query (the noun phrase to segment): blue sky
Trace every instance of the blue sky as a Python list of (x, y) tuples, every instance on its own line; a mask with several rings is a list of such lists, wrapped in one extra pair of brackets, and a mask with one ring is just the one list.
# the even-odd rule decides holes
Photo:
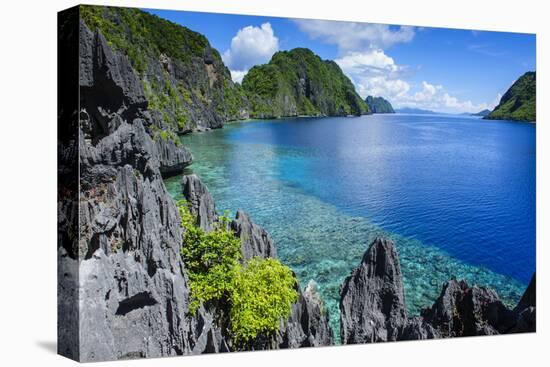
[(335, 60), (354, 83), (359, 94), (365, 97), (370, 94), (387, 98), (396, 107), (413, 107), (453, 113), (474, 112), (493, 107), (511, 84), (525, 72), (536, 69), (536, 35), (512, 33), (401, 26), (317, 20), (310, 20), (146, 9), (147, 11), (203, 34), (221, 54), (235, 81), (240, 81), (252, 65), (268, 62), (274, 52), (299, 47), (308, 47), (323, 58)]

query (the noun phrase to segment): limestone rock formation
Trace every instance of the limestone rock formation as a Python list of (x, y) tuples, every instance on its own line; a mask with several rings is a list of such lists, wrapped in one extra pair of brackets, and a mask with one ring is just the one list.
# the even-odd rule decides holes
[(419, 316), (407, 317), (405, 300), (403, 293), (402, 276), (398, 256), (393, 243), (389, 240), (377, 238), (371, 244), (365, 254), (361, 263), (344, 282), (341, 291), (340, 309), (341, 313), (341, 337), (344, 344), (402, 340), (415, 340), (467, 336), (490, 335), (524, 332), (534, 332), (536, 328), (536, 284), (534, 275), (518, 305), (512, 310), (504, 305), (495, 291), (482, 287), (470, 286), (465, 282), (452, 279), (444, 285), (440, 295), (431, 307), (424, 309)]
[(503, 304), (496, 293), (492, 290), (476, 286), (470, 287), (463, 281), (451, 280), (444, 285), (441, 294), (432, 307), (422, 312), (422, 318), (440, 332), (441, 337), (471, 336), (478, 335), (494, 335), (506, 330), (506, 324), (511, 321), (510, 312)]
[(188, 166), (192, 163), (192, 156), (190, 150), (183, 146), (179, 146), (172, 140), (157, 139), (155, 142), (157, 155), (160, 165), (160, 171), (164, 178), (182, 173), (184, 168)]
[(390, 240), (376, 238), (365, 254), (359, 267), (344, 281), (341, 291), (340, 309), (341, 313), (341, 335), (342, 343), (347, 344), (398, 340), (406, 324), (407, 319), (401, 270), (398, 257), (393, 244)]
[(276, 251), (273, 240), (263, 228), (253, 222), (247, 213), (239, 209), (236, 214), (236, 218), (230, 224), (231, 228), (242, 241), (242, 250), (243, 259), (248, 259), (257, 256), (265, 258), (269, 257), (276, 258)]
[(204, 230), (208, 232), (213, 230), (215, 223), (218, 219), (215, 206), (214, 201), (206, 186), (202, 182), (195, 174), (183, 176), (182, 181), (182, 191), (183, 195), (189, 204), (189, 208), (192, 215), (196, 216), (198, 225)]

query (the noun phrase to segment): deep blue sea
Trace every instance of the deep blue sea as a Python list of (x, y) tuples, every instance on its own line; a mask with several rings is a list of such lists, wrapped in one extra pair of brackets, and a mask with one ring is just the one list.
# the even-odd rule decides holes
[[(183, 136), (181, 141), (191, 149), (195, 161), (187, 171), (197, 173), (207, 185), (216, 202), (218, 211), (243, 209), (251, 215), (254, 221), (266, 228), (276, 242), (279, 257), (296, 272), (302, 284), (315, 280), (327, 305), (333, 327), (338, 332), (338, 291), (343, 280), (359, 262), (370, 241), (377, 235), (387, 235), (395, 240), (404, 274), (405, 294), (410, 313), (417, 314), (421, 308), (430, 305), (439, 293), (444, 282), (453, 277), (465, 279), (470, 283), (492, 287), (511, 305), (518, 301), (535, 269), (535, 152), (535, 124), (481, 120), (477, 118), (440, 115), (408, 115), (396, 114), (341, 118), (305, 118), (241, 122), (228, 124), (223, 129)], [(180, 176), (165, 180), (170, 193), (176, 197), (181, 195)]]

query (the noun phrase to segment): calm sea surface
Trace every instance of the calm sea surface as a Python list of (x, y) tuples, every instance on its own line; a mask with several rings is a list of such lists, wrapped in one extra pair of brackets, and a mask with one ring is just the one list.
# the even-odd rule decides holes
[[(421, 308), (431, 304), (440, 292), (442, 284), (452, 277), (465, 279), (469, 282), (494, 288), (510, 304), (516, 303), (535, 269), (535, 125), (501, 121), (484, 121), (476, 118), (432, 115), (396, 115), (369, 115), (353, 118), (305, 118), (232, 123), (219, 130), (182, 136), (182, 142), (192, 150), (195, 162), (186, 171), (198, 174), (207, 185), (215, 200), (218, 211), (244, 209), (274, 237), (280, 259), (293, 268), (304, 286), (311, 278), (316, 281), (329, 311), (332, 324), (338, 334), (338, 293), (341, 282), (359, 262), (370, 241), (378, 234), (389, 236), (396, 242), (403, 270), (407, 305), (411, 313), (418, 313)], [(166, 180), (167, 188), (174, 197), (181, 197), (180, 176)]]

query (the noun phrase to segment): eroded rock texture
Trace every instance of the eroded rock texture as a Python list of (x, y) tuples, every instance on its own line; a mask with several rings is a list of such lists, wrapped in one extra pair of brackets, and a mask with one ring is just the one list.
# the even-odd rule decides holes
[(397, 340), (406, 324), (407, 316), (405, 304), (401, 270), (397, 253), (392, 242), (378, 237), (371, 245), (365, 254), (360, 265), (344, 282), (341, 292), (340, 310), (341, 314), (341, 331), (342, 343), (348, 344)]
[[(78, 293), (80, 301), (78, 305), (78, 358), (83, 361), (165, 356), (201, 352), (223, 348), (222, 343), (208, 343), (209, 335), (216, 335), (211, 316), (202, 308), (197, 318), (188, 317), (189, 291), (179, 252), (182, 234), (177, 209), (166, 191), (160, 169), (191, 158), (182, 156), (189, 153), (180, 147), (160, 148), (151, 137), (147, 129), (153, 122), (147, 110), (147, 103), (142, 86), (125, 57), (112, 51), (101, 34), (91, 32), (80, 22), (80, 121), (78, 133), (79, 149), (80, 190), (78, 210), (80, 240), (77, 247), (60, 248), (60, 269), (79, 267)], [(60, 280), (60, 302), (76, 290)], [(173, 159), (172, 153), (181, 156)]]
[(535, 274), (519, 303), (513, 310), (507, 308), (502, 302), (495, 291), (483, 287), (469, 286), (465, 281), (451, 280), (444, 285), (440, 295), (431, 307), (423, 310), (420, 316), (407, 317), (400, 265), (394, 244), (389, 240), (377, 238), (368, 248), (361, 263), (345, 281), (342, 287), (340, 304), (341, 316), (341, 335), (343, 344), (403, 340), (413, 340), (467, 336), (492, 335), (521, 332), (532, 332), (536, 331)]
[(265, 229), (253, 222), (247, 213), (239, 209), (234, 220), (230, 224), (231, 228), (242, 241), (242, 249), (243, 259), (248, 259), (252, 257), (257, 256), (265, 258), (270, 257), (275, 258), (277, 257), (275, 245), (272, 239)]

